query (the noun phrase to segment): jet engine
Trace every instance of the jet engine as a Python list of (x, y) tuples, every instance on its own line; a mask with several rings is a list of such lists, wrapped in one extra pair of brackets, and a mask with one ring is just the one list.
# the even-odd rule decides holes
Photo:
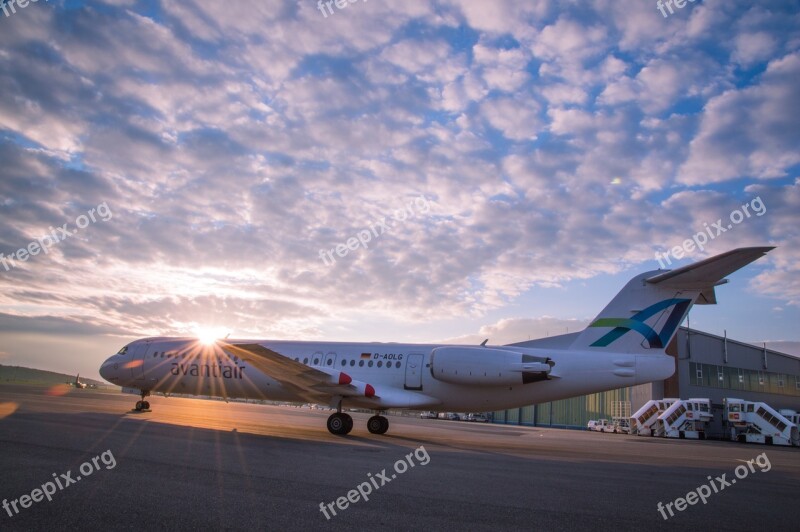
[(494, 386), (499, 385), (517, 385), (546, 380), (554, 363), (551, 359), (522, 353), (507, 349), (480, 347), (445, 346), (432, 349), (430, 370), (432, 375), (437, 380), (453, 384)]

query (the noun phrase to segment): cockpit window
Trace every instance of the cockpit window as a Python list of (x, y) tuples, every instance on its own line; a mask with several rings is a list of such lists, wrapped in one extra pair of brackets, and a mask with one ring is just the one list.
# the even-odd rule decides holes
[(119, 350), (117, 354), (119, 355), (123, 355), (126, 354), (127, 350), (128, 350), (128, 346), (126, 345)]

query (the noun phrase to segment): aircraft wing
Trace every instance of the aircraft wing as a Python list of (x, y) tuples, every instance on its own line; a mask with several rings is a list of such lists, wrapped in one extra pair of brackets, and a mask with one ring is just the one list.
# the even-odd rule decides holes
[(354, 382), (350, 376), (343, 372), (333, 369), (314, 368), (301, 363), (259, 344), (231, 344), (220, 342), (220, 347), (229, 352), (247, 361), (250, 365), (310, 402), (321, 403), (327, 403), (329, 398), (336, 396), (349, 397), (354, 396), (371, 397), (375, 395), (374, 389), (369, 385), (364, 386)]

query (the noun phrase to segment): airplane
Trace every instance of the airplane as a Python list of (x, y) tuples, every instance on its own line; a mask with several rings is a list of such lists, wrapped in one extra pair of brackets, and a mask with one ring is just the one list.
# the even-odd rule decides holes
[(135, 411), (151, 409), (146, 399), (152, 392), (195, 394), (227, 398), (245, 398), (325, 405), (337, 410), (327, 419), (327, 428), (334, 435), (347, 435), (353, 428), (352, 416), (342, 411), (344, 406), (374, 410), (366, 425), (370, 434), (386, 434), (390, 424), (383, 413), (389, 409), (440, 411), (493, 411), (546, 402), (667, 379), (675, 372), (675, 359), (664, 352), (693, 304), (716, 304), (715, 287), (727, 282), (726, 276), (765, 255), (774, 247), (754, 247), (737, 249), (673, 270), (653, 270), (633, 277), (584, 331), (515, 344), (491, 346), (485, 341), (480, 345), (322, 342), (224, 339), (205, 343), (194, 337), (153, 337), (132, 341), (102, 363), (99, 374), (110, 383), (140, 392)]
[(83, 389), (87, 388), (87, 384), (85, 383), (80, 382), (79, 377), (79, 372), (76, 376), (75, 381), (67, 383), (79, 389)]

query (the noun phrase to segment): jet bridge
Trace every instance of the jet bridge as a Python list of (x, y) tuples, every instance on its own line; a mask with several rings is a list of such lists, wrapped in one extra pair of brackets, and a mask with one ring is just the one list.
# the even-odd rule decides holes
[(692, 439), (706, 439), (706, 428), (713, 418), (711, 411), (711, 403), (709, 399), (696, 399), (679, 400), (672, 404), (669, 408), (659, 415), (656, 424), (658, 434), (669, 438)]
[(650, 400), (646, 403), (638, 410), (634, 414), (630, 419), (630, 426), (631, 434), (635, 434), (641, 436), (651, 436), (655, 435), (656, 422), (659, 416), (673, 404), (679, 400), (674, 398), (666, 398), (658, 400)]
[(800, 446), (800, 435), (798, 425), (800, 418), (796, 412), (787, 410), (779, 412), (763, 402), (753, 402), (732, 398), (725, 398), (725, 414), (729, 429), (730, 439), (734, 441), (771, 445)]

